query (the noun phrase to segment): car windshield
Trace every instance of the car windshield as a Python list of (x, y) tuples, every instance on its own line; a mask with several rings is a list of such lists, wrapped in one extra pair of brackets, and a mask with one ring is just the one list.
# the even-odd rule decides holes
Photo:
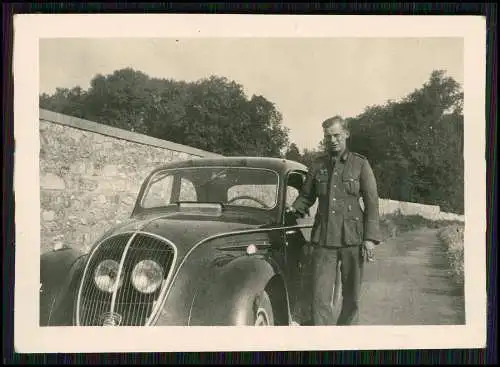
[(192, 168), (167, 169), (157, 172), (152, 176), (140, 202), (143, 208), (158, 208), (180, 203), (192, 203), (192, 205), (211, 203), (221, 204), (225, 207), (230, 206), (237, 206), (257, 208), (269, 210), (276, 206), (278, 193), (278, 174), (272, 170), (244, 167), (196, 167)]

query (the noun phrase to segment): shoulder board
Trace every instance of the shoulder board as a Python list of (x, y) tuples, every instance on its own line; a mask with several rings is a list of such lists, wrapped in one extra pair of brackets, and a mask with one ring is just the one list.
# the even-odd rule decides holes
[(351, 152), (352, 155), (358, 158), (364, 160), (368, 160), (366, 159), (368, 158), (363, 155), (355, 152)]

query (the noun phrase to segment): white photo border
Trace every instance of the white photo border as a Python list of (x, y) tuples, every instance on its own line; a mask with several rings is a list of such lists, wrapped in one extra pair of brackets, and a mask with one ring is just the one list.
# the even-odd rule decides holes
[[(35, 14), (14, 16), (14, 116), (15, 158), (14, 173), (16, 240), (14, 318), (14, 341), (16, 353), (130, 352), (235, 351), (351, 350), (481, 348), (486, 347), (486, 174), (485, 141), (486, 19), (480, 16), (436, 16), (240, 15), (122, 14), (118, 15), (90, 14)], [(465, 213), (465, 284), (466, 324), (454, 326), (410, 326), (278, 327), (265, 328), (241, 327), (160, 327), (146, 328), (38, 327), (40, 234), (39, 152), (39, 39), (44, 38), (73, 38), (218, 37), (459, 37), (464, 39), (464, 101)]]

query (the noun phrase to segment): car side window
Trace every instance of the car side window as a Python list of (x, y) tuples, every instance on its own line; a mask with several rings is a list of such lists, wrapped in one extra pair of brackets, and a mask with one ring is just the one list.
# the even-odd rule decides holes
[(193, 183), (189, 180), (185, 178), (182, 178), (180, 188), (179, 201), (197, 201), (197, 196), (195, 187)]
[(299, 194), (303, 183), (305, 178), (304, 174), (297, 172), (293, 172), (289, 174), (287, 179), (286, 196), (286, 205), (289, 206), (295, 201)]
[[(155, 182), (150, 186), (142, 204), (146, 208), (166, 206), (172, 204), (172, 200), (176, 200), (177, 192), (175, 192), (174, 198), (172, 197), (173, 191), (174, 176), (168, 175)], [(197, 201), (197, 196), (195, 186), (191, 181), (185, 178), (181, 178), (180, 183), (180, 189), (178, 186), (179, 193), (177, 201)]]
[(167, 176), (155, 182), (150, 186), (142, 204), (144, 208), (159, 207), (164, 206), (169, 204), (171, 199), (172, 190), (173, 184), (173, 176)]
[(299, 190), (292, 186), (288, 186), (287, 188), (286, 197), (286, 206), (291, 206), (298, 196), (299, 194)]

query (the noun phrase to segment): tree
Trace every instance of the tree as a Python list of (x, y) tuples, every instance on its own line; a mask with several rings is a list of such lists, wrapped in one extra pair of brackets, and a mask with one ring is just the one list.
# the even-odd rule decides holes
[(91, 81), (91, 87), (87, 93), (87, 97), (85, 114), (85, 118), (112, 126), (144, 134), (151, 135), (150, 130), (150, 121), (145, 120), (149, 117), (154, 101), (154, 92), (158, 85), (145, 74), (130, 68), (125, 68), (114, 72), (106, 76), (98, 74)]
[(57, 112), (83, 118), (84, 114), (87, 94), (78, 86), (71, 89), (65, 88), (57, 88), (54, 94), (51, 96), (45, 93), (41, 94), (40, 99), (40, 105), (47, 109)]
[(322, 151), (321, 149), (304, 149), (302, 156), (302, 163), (308, 167), (310, 167), (312, 163), (316, 158)]
[(91, 81), (91, 85), (88, 91), (83, 91), (78, 86), (71, 90), (59, 89), (53, 95), (41, 94), (40, 99), (40, 107), (128, 130), (226, 155), (248, 155), (281, 157), (288, 143), (288, 129), (282, 125), (282, 116), (273, 103), (262, 96), (253, 96), (248, 100), (241, 85), (224, 77), (211, 76), (191, 83), (169, 79), (151, 78), (142, 72), (129, 68), (124, 68), (107, 75), (96, 75)]
[(464, 205), (463, 190), (464, 165), (463, 158), (463, 93), (458, 83), (444, 74), (443, 70), (433, 71), (428, 81), (423, 86), (399, 101), (388, 101), (385, 105), (368, 107), (362, 114), (350, 120), (351, 128), (351, 148), (368, 156), (373, 164), (379, 187), (380, 196), (392, 199), (440, 205), (442, 209), (462, 213)]
[(295, 143), (291, 143), (289, 147), (286, 152), (285, 157), (286, 159), (293, 160), (298, 162), (302, 162), (302, 156), (299, 149)]

